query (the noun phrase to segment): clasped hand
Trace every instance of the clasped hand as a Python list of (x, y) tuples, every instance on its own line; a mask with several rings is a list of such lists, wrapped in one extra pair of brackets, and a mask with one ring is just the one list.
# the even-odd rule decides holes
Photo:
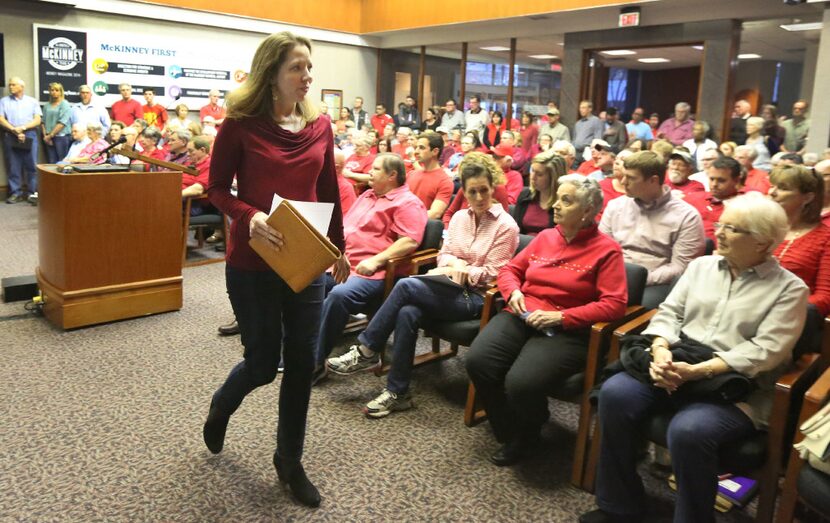
[(684, 383), (696, 379), (695, 367), (685, 362), (674, 362), (672, 359), (672, 354), (670, 350), (663, 348), (651, 348), (654, 352), (654, 359), (650, 364), (649, 369), (649, 373), (656, 387), (661, 388), (670, 393), (674, 392)]

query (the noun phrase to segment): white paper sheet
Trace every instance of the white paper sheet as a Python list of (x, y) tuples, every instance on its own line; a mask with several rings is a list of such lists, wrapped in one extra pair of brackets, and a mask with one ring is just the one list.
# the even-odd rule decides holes
[[(288, 200), (303, 217), (322, 235), (327, 236), (330, 223), (334, 207), (334, 203), (316, 202), (311, 202)], [(284, 199), (276, 193), (272, 201), (272, 205), (269, 214), (272, 214)]]

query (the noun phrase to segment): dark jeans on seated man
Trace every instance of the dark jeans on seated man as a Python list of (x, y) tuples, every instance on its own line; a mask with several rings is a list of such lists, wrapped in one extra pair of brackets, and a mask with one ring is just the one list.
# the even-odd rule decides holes
[(735, 405), (698, 402), (679, 404), (664, 390), (637, 380), (627, 373), (623, 372), (610, 377), (603, 385), (599, 397), (599, 418), (601, 430), (601, 449), (596, 482), (596, 494), (598, 507), (609, 514), (636, 516), (642, 514), (645, 500), (644, 488), (636, 469), (644, 422), (658, 411), (676, 411), (668, 430), (668, 445), (679, 490), (676, 498), (674, 523), (698, 523), (714, 521), (713, 508), (717, 491), (718, 450), (721, 445), (750, 435), (756, 430), (750, 418)]
[(369, 279), (354, 275), (350, 276), (343, 284), (335, 284), (334, 279), (330, 274), (326, 274), (326, 297), (323, 307), (315, 361), (318, 368), (324, 365), (334, 346), (342, 339), (342, 334), (351, 314), (364, 313), (377, 307), (382, 300), (385, 283), (384, 279)]

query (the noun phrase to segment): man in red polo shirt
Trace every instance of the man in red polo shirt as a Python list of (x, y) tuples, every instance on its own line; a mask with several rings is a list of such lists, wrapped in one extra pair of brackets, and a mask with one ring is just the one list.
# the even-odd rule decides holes
[(132, 125), (135, 120), (143, 117), (143, 113), (142, 104), (136, 100), (131, 98), (132, 92), (131, 84), (123, 83), (119, 85), (119, 89), (122, 99), (114, 102), (111, 108), (111, 119), (114, 121), (121, 121), (127, 126)]
[(685, 201), (696, 208), (700, 214), (703, 222), (705, 236), (715, 242), (715, 231), (714, 224), (719, 221), (724, 209), (724, 201), (734, 197), (744, 191), (739, 190), (742, 168), (735, 159), (727, 157), (720, 157), (712, 162), (708, 170), (710, 192), (701, 192), (689, 195)]
[(379, 136), (384, 136), (384, 128), (390, 123), (394, 125), (394, 119), (390, 115), (386, 113), (386, 109), (384, 104), (378, 103), (376, 107), (376, 113), (371, 118), (370, 122), (372, 126), (377, 132)]
[(420, 134), (417, 140), (416, 155), (423, 169), (411, 171), (407, 183), (412, 192), (422, 201), (427, 210), (429, 219), (441, 219), (452, 197), (454, 185), (451, 179), (438, 162), (444, 146), (443, 138), (440, 134), (430, 131)]
[(165, 107), (155, 103), (154, 100), (155, 93), (152, 87), (145, 88), (143, 93), (146, 103), (142, 108), (143, 114), (143, 118), (149, 126), (155, 127), (159, 130), (163, 130), (168, 119), (168, 113)]
[(226, 114), (225, 108), (219, 105), (219, 100), (221, 95), (220, 91), (216, 89), (209, 90), (209, 103), (200, 109), (200, 121), (204, 121), (205, 117), (209, 116), (213, 118), (217, 127), (221, 126)]
[(182, 197), (197, 196), (204, 194), (208, 184), (209, 179), (210, 159), (210, 141), (204, 137), (199, 136), (192, 139), (187, 145), (187, 151), (191, 166), (198, 171), (198, 175), (192, 175), (182, 172)]
[(391, 153), (382, 153), (372, 163), (370, 184), (371, 188), (361, 195), (344, 218), (343, 228), (346, 245), (343, 253), (352, 269), (348, 278), (344, 283), (335, 285), (334, 279), (327, 276), (327, 296), (323, 305), (316, 355), (315, 383), (326, 374), (325, 361), (335, 344), (339, 342), (350, 315), (364, 312), (382, 299), (384, 288), (386, 263), (389, 259), (406, 255), (414, 251), (422, 241), (427, 221), (426, 210), (421, 202), (410, 190), (406, 183), (405, 163), (396, 155)]

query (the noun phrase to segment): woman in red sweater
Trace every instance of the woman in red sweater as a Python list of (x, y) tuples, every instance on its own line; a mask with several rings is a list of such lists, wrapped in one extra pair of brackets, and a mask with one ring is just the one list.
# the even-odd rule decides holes
[(812, 170), (801, 165), (785, 165), (775, 167), (770, 174), (771, 187), (768, 196), (781, 205), (788, 217), (789, 229), (784, 240), (776, 249), (773, 254), (782, 266), (802, 279), (810, 289), (809, 302), (815, 307), (822, 318), (830, 314), (830, 229), (821, 223), (821, 211), (823, 202), (824, 186), (822, 178)]
[[(203, 430), (204, 441), (211, 452), (218, 453), (222, 450), (228, 420), (249, 392), (274, 380), (282, 353), (285, 372), (281, 383), (277, 443), (273, 461), (279, 478), (298, 501), (307, 506), (319, 506), (320, 493), (305, 475), (301, 462), (314, 359), (314, 349), (324, 296), (323, 279), (319, 278), (303, 291), (296, 293), (251, 249), (247, 241), (254, 236), (266, 241), (277, 251), (289, 239), (266, 223), (274, 193), (292, 200), (330, 202), (335, 206), (328, 232), (330, 240), (343, 251), (344, 245), (339, 192), (335, 169), (331, 124), (328, 117), (319, 117), (313, 105), (306, 97), (311, 81), (311, 42), (286, 31), (268, 36), (256, 50), (247, 81), (227, 98), (227, 116), (216, 138), (212, 157), (208, 193), (211, 203), (233, 219), (227, 250), (226, 284), (228, 293), (242, 336), (244, 359), (233, 368), (223, 385), (215, 392)], [(334, 277), (343, 282), (350, 272), (347, 264), (337, 262)], [(238, 182), (238, 197), (231, 195), (230, 188), (235, 175)]]
[(498, 466), (511, 465), (522, 459), (539, 439), (541, 426), (548, 420), (547, 393), (556, 384), (584, 369), (591, 324), (596, 322), (616, 320), (624, 314), (627, 300), (626, 278), (621, 248), (614, 240), (598, 231), (594, 218), (602, 204), (602, 193), (596, 181), (577, 175), (560, 177), (554, 211), (555, 228), (544, 230), (500, 272), (497, 280), (499, 289), (509, 306), (492, 319), (474, 341), (466, 362), (467, 371), (483, 403), (496, 438), (503, 446), (489, 459)]

